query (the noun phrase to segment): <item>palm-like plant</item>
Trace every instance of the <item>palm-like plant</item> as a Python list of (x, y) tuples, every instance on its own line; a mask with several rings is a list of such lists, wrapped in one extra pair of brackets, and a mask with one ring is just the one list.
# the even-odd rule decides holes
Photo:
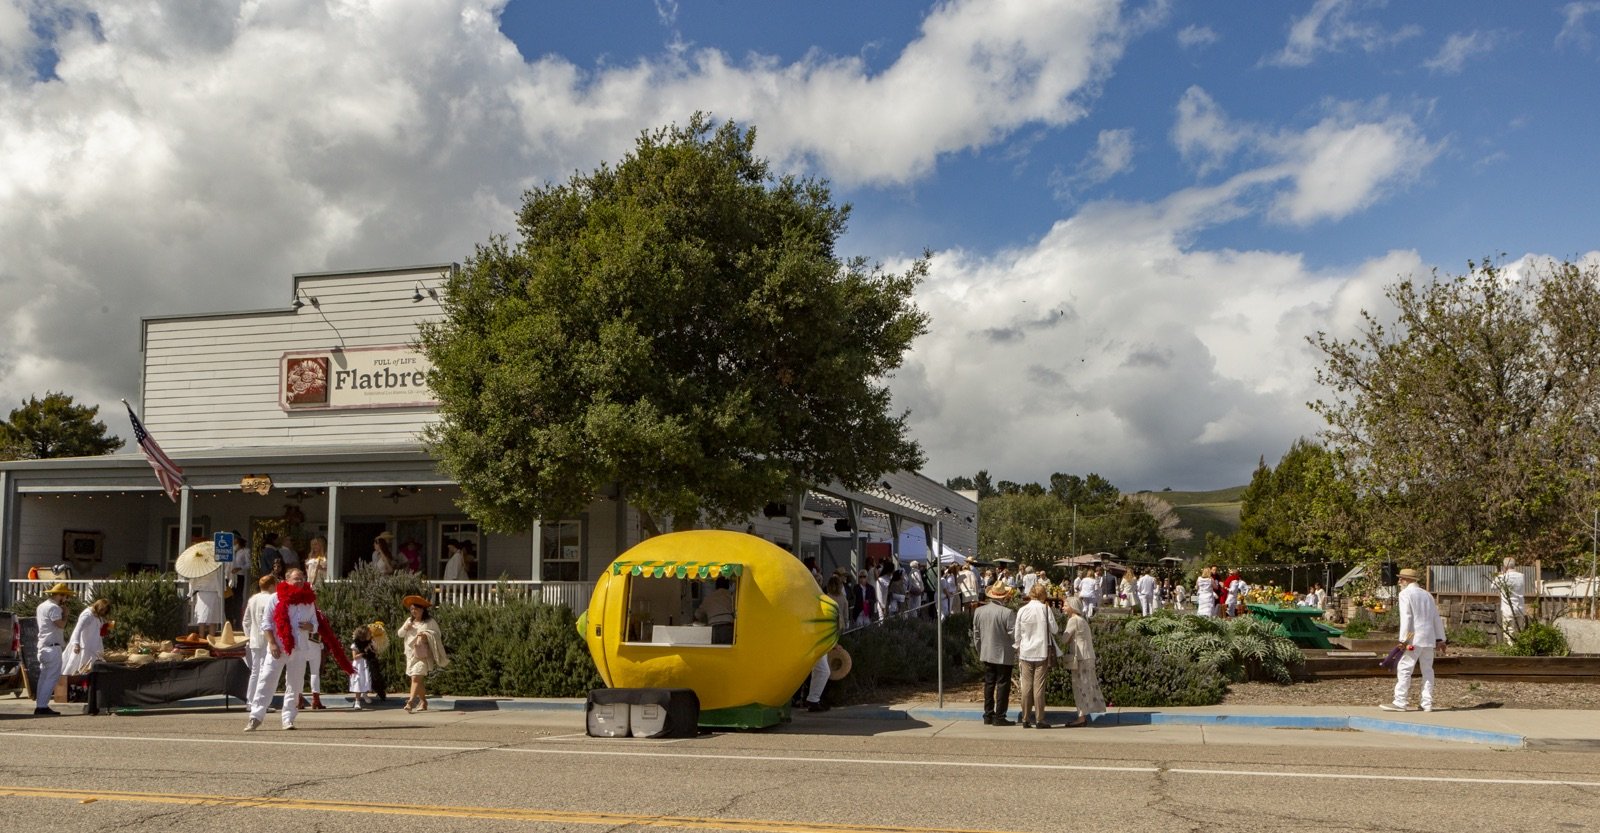
[(1210, 665), (1234, 680), (1268, 679), (1285, 684), (1292, 682), (1294, 669), (1303, 664), (1303, 656), (1293, 641), (1277, 632), (1275, 625), (1247, 616), (1227, 620), (1161, 611), (1152, 616), (1135, 618), (1126, 623), (1127, 630), (1148, 637), (1152, 646), (1164, 653), (1181, 655)]

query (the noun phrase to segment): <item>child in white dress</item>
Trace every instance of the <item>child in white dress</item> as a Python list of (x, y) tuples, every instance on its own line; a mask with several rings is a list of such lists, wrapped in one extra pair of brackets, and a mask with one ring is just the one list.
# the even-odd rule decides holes
[(376, 652), (368, 626), (359, 626), (352, 632), (351, 643), (351, 655), (354, 672), (349, 678), (349, 692), (355, 696), (353, 709), (362, 710), (370, 703), (373, 696), (372, 671), (377, 659)]

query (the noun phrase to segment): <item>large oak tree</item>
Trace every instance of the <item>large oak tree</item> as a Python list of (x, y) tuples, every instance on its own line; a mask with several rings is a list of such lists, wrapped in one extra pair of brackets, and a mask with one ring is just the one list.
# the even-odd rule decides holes
[(1318, 379), (1330, 388), (1331, 398), (1311, 404), (1329, 423), (1323, 435), (1351, 482), (1370, 556), (1413, 564), (1493, 563), (1504, 555), (1557, 560), (1582, 548), (1594, 499), (1600, 443), (1600, 267), (1556, 262), (1513, 275), (1491, 262), (1470, 265), (1466, 276), (1401, 281), (1387, 291), (1397, 316), (1390, 326), (1367, 314), (1359, 338), (1341, 342), (1321, 332), (1310, 340), (1327, 355)]
[(834, 250), (850, 216), (819, 179), (776, 175), (755, 152), (756, 131), (696, 115), (688, 124), (645, 132), (621, 162), (527, 191), (518, 221), (519, 239), (491, 238), (447, 283), (444, 320), (421, 328), (421, 346), (435, 366), (429, 381), (439, 399), (441, 420), (426, 436), (446, 471), (462, 485), (464, 508), (492, 529), (522, 529), (534, 518), (572, 517), (602, 491), (619, 487), (654, 529), (669, 515), (675, 526), (731, 520), (810, 484), (834, 481), (860, 489), (885, 472), (921, 466), (921, 449), (907, 436), (906, 415), (892, 413), (886, 379), (928, 322), (911, 297), (928, 268), (926, 256), (897, 275), (859, 258), (843, 260)]

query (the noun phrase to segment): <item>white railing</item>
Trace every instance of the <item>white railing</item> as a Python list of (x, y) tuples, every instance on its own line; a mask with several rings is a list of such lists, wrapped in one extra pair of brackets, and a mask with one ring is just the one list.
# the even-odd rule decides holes
[[(117, 583), (121, 579), (71, 579), (67, 580), (51, 579), (12, 579), (9, 583), (12, 600), (21, 599), (31, 595), (40, 594), (58, 584), (65, 584), (84, 600), (89, 601), (95, 598), (94, 590), (97, 585), (109, 583)], [(187, 597), (188, 589), (187, 580), (179, 579), (176, 581), (180, 595)]]
[(499, 604), (507, 598), (534, 598), (546, 604), (565, 606), (576, 611), (586, 610), (594, 586), (592, 582), (543, 582), (523, 580), (445, 581), (430, 581), (435, 601), (440, 604), (455, 605), (474, 603), (483, 604)]
[[(594, 582), (542, 582), (521, 580), (447, 581), (429, 581), (435, 603), (444, 605), (481, 604), (498, 604), (509, 598), (534, 598), (546, 604), (566, 606), (578, 613), (587, 608), (594, 589)], [(121, 581), (117, 579), (34, 580), (14, 579), (10, 581), (11, 598), (15, 600), (43, 592), (59, 583), (64, 583), (86, 601), (93, 599), (96, 585)], [(187, 580), (176, 579), (180, 595), (188, 596)]]

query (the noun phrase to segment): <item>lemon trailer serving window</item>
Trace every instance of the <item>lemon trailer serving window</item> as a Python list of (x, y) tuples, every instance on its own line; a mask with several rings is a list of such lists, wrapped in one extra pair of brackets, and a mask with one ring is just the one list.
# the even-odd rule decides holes
[(624, 642), (631, 644), (720, 647), (732, 645), (735, 639), (740, 580), (744, 572), (743, 565), (723, 562), (669, 561), (619, 562), (612, 563), (610, 572), (626, 580), (624, 631)]

